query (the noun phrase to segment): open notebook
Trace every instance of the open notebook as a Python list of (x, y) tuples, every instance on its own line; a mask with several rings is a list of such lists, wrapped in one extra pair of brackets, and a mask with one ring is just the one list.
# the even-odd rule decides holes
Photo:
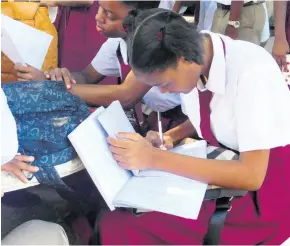
[[(133, 128), (127, 118), (119, 102), (114, 102), (106, 109), (100, 107), (75, 129), (69, 136), (69, 138), (96, 186), (105, 200), (110, 209), (113, 210), (117, 207), (137, 208), (142, 210), (157, 211), (191, 219), (197, 219), (204, 196), (207, 188), (207, 184), (172, 174), (155, 170), (149, 170), (137, 172), (133, 172), (120, 168), (117, 163), (113, 158), (111, 153), (108, 148), (107, 138), (108, 134), (114, 137), (115, 133), (124, 131), (133, 132)], [(206, 141), (198, 141), (170, 150), (177, 153), (202, 158), (206, 158)]]

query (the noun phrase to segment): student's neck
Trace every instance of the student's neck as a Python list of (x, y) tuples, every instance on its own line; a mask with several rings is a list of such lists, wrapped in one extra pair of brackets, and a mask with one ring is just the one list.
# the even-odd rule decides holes
[(203, 37), (203, 44), (205, 53), (204, 58), (204, 64), (202, 70), (202, 75), (206, 77), (207, 79), (209, 76), (209, 72), (210, 70), (213, 57), (213, 46), (212, 41), (209, 35), (205, 34)]

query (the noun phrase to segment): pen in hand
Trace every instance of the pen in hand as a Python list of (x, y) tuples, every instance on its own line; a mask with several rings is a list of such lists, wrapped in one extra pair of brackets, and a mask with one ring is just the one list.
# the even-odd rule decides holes
[(162, 128), (162, 124), (161, 120), (160, 113), (161, 112), (157, 111), (158, 122), (158, 126), (159, 136), (161, 141), (161, 145), (159, 147), (160, 149), (165, 150), (166, 150), (166, 148), (163, 143), (164, 143), (163, 134)]

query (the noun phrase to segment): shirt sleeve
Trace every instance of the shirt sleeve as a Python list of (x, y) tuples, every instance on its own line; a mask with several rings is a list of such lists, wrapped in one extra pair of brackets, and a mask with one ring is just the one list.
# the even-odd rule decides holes
[(12, 160), (15, 156), (17, 154), (18, 146), (17, 132), (16, 123), (12, 114), (8, 106), (6, 97), (2, 89), (1, 90), (1, 165), (2, 165)]
[(112, 39), (109, 39), (104, 43), (95, 57), (92, 61), (91, 63), (95, 70), (101, 74), (105, 76), (112, 76), (117, 77), (121, 76), (120, 73), (120, 67), (116, 52), (119, 44), (119, 39), (115, 39), (111, 38)]
[(239, 150), (241, 152), (264, 149), (269, 149), (290, 144), (290, 92), (278, 67), (273, 65), (274, 60), (254, 68), (255, 72), (243, 74), (239, 79), (237, 98), (235, 108), (237, 131)]
[(150, 107), (152, 110), (157, 111), (164, 112), (174, 108), (182, 103), (181, 102), (180, 96), (179, 94), (167, 93), (161, 93), (158, 87), (154, 86), (147, 92), (143, 98), (143, 103)]

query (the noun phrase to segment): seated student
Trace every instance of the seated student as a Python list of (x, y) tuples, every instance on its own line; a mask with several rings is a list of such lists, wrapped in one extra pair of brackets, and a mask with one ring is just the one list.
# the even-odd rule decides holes
[(275, 1), (274, 4), (275, 26), (275, 40), (272, 52), (273, 57), (274, 57), (281, 69), (287, 69), (286, 59), (286, 55), (290, 53), (290, 48), (289, 50), (290, 42), (290, 1)]
[(17, 132), (16, 123), (12, 114), (7, 104), (7, 100), (5, 95), (2, 89), (1, 90), (1, 149), (1, 171), (11, 172), (24, 183), (29, 182), (25, 176), (22, 171), (33, 172), (37, 172), (39, 168), (28, 164), (34, 160), (34, 157), (30, 156), (19, 155), (17, 154), (18, 146)]
[[(131, 9), (146, 9), (158, 7), (159, 1), (107, 1), (99, 0), (99, 10), (96, 16), (97, 26), (97, 30), (105, 36), (110, 37), (103, 45), (93, 60), (82, 72), (72, 73), (65, 68), (52, 70), (44, 76), (33, 78), (33, 80), (42, 80), (46, 79), (57, 80), (64, 80), (69, 90), (74, 94), (79, 96), (89, 104), (96, 106), (106, 106), (115, 100), (119, 100), (125, 108), (134, 107), (142, 98), (146, 104), (155, 110), (156, 108), (161, 111), (165, 111), (172, 108), (180, 104), (180, 99), (178, 95), (162, 94), (154, 87), (145, 97), (145, 95), (152, 87), (138, 82), (130, 71), (127, 60), (127, 49), (126, 42), (122, 39), (126, 37), (126, 33), (122, 26), (122, 22)], [(101, 81), (106, 76), (122, 77), (122, 80), (127, 79), (120, 85), (94, 85)], [(25, 67), (17, 66), (18, 71), (20, 71), (23, 79), (31, 78), (29, 73), (25, 73)]]
[[(16, 124), (11, 112), (7, 104), (6, 97), (1, 88), (1, 147), (2, 145), (1, 154), (1, 171), (13, 172), (18, 178), (24, 182), (28, 182), (22, 171), (37, 172), (38, 168), (25, 163), (33, 161), (33, 157), (23, 156), (17, 155), (18, 144)], [(39, 245), (44, 243), (48, 245), (69, 245), (66, 234), (62, 227), (56, 224), (37, 220), (32, 220), (21, 225), (15, 229), (1, 240), (2, 245)], [(4, 195), (2, 192), (1, 198)]]
[[(119, 139), (108, 138), (110, 149), (121, 167), (130, 170), (137, 170), (155, 169), (169, 172), (214, 185), (236, 189), (244, 189), (249, 191), (246, 196), (232, 199), (232, 208), (227, 217), (221, 236), (220, 243), (233, 245), (280, 244), (290, 236), (288, 225), (290, 217), (290, 198), (289, 194), (290, 182), (290, 169), (289, 165), (290, 143), (290, 94), (279, 69), (271, 55), (262, 48), (251, 43), (242, 41), (236, 41), (222, 35), (209, 32), (198, 33), (193, 26), (188, 23), (180, 16), (172, 12), (156, 9), (140, 12), (132, 11), (124, 22), (124, 27), (128, 30), (129, 60), (136, 78), (143, 83), (152, 86), (158, 86), (161, 92), (181, 93), (183, 109), (189, 117), (189, 121), (167, 132), (164, 139), (167, 146), (197, 132), (199, 136), (205, 139), (212, 145), (221, 145), (240, 152), (240, 160), (216, 160), (200, 159), (181, 155), (154, 148), (151, 143), (160, 146), (161, 142), (157, 133), (151, 133), (147, 140), (137, 134), (125, 133), (118, 133)], [(99, 224), (102, 244), (155, 244), (184, 244), (197, 245), (202, 244), (212, 214), (215, 208), (215, 201), (205, 200), (197, 220), (185, 219), (157, 212), (149, 212), (137, 217), (126, 210), (115, 210), (104, 215)]]

